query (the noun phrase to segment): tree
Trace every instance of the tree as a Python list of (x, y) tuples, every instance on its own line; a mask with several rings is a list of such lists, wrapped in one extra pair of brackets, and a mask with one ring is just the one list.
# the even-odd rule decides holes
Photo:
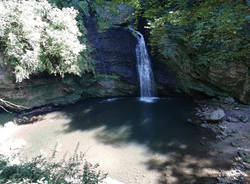
[(61, 9), (54, 7), (45, 0), (35, 1), (37, 0), (28, 0), (12, 1), (4, 0), (0, 2), (0, 43), (1, 49), (7, 59), (6, 65), (14, 72), (17, 82), (21, 82), (25, 79), (29, 78), (31, 74), (35, 74), (41, 72), (46, 71), (51, 74), (63, 76), (67, 73), (72, 73), (77, 75), (81, 75), (81, 70), (85, 69), (79, 67), (80, 63), (79, 58), (82, 52), (86, 50), (86, 45), (80, 42), (78, 38), (82, 35), (77, 25), (76, 17), (78, 13), (74, 8), (63, 8)]

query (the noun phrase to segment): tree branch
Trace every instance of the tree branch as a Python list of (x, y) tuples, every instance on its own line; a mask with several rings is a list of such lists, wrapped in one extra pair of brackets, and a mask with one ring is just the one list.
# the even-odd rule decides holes
[(9, 113), (12, 111), (17, 112), (28, 109), (27, 107), (19, 105), (17, 105), (8, 101), (4, 100), (1, 98), (0, 99), (0, 108)]

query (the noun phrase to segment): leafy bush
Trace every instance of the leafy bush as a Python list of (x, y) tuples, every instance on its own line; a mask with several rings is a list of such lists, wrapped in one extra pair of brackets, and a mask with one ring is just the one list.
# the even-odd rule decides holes
[(176, 42), (181, 46), (187, 45), (191, 49), (190, 60), (192, 66), (199, 70), (206, 68), (212, 65), (224, 65), (229, 62), (240, 63), (248, 66), (250, 65), (249, 50), (250, 45), (249, 42), (250, 33), (247, 28), (249, 27), (248, 6), (241, 2), (219, 0), (207, 0), (205, 1), (199, 1), (191, 3), (186, 1), (181, 4), (176, 2), (169, 3), (169, 8), (164, 14), (150, 21), (151, 25), (151, 35), (153, 47), (157, 47), (161, 49), (162, 54), (168, 57), (172, 54), (167, 48), (171, 47), (168, 41), (172, 40)]
[(98, 165), (92, 165), (84, 160), (84, 154), (74, 154), (74, 156), (67, 161), (54, 162), (52, 157), (51, 159), (47, 159), (42, 156), (38, 156), (34, 158), (28, 162), (23, 162), (19, 164), (11, 164), (11, 160), (4, 157), (0, 155), (0, 183), (3, 184), (97, 184), (101, 182), (106, 176), (106, 175), (97, 170)]
[[(59, 75), (63, 77), (65, 73), (71, 73), (79, 75), (81, 71), (79, 65), (80, 64), (79, 57), (81, 53), (86, 50), (86, 46), (77, 39), (82, 35), (77, 25), (77, 21), (75, 19), (78, 13), (74, 8), (63, 8), (61, 9), (54, 7), (45, 0), (2, 0), (0, 3), (0, 47), (4, 54), (8, 58), (6, 64), (12, 68), (17, 80), (15, 81), (20, 82), (24, 79), (28, 79), (31, 74), (46, 71), (50, 73), (50, 74)], [(81, 70), (87, 69), (87, 65), (86, 67)]]

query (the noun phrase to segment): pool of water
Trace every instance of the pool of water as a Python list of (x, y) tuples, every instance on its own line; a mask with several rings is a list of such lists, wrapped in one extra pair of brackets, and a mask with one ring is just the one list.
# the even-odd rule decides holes
[[(127, 98), (91, 99), (82, 101), (75, 104), (60, 108), (59, 112), (61, 112), (71, 119), (65, 132), (83, 131), (90, 131), (102, 127), (102, 134), (98, 135), (97, 138), (104, 143), (117, 145), (133, 143), (140, 144), (147, 147), (149, 151), (160, 153), (164, 153), (178, 150), (196, 152), (200, 150), (204, 151), (204, 149), (200, 143), (203, 136), (212, 136), (211, 132), (205, 129), (202, 129), (194, 125), (187, 122), (187, 119), (191, 117), (196, 106), (190, 99), (178, 98), (162, 98), (152, 97), (150, 98), (145, 97), (141, 98)], [(15, 114), (5, 113), (0, 113), (0, 124), (3, 124), (15, 117)]]
[(15, 113), (0, 112), (0, 125), (2, 125), (7, 122), (13, 119), (16, 115)]
[(114, 144), (137, 143), (146, 146), (150, 151), (163, 153), (177, 149), (187, 148), (193, 151), (198, 151), (200, 147), (201, 135), (204, 135), (204, 130), (203, 130), (187, 122), (187, 119), (191, 117), (196, 105), (189, 99), (176, 98), (121, 98), (99, 99), (93, 99), (81, 102), (77, 104), (67, 107), (62, 110), (65, 113), (71, 118), (71, 122), (67, 131), (72, 132), (70, 131), (80, 130), (85, 131), (101, 127), (105, 127), (103, 131), (103, 136), (98, 137), (105, 143), (108, 144)]
[(32, 124), (20, 126), (17, 132), (12, 135), (12, 139), (21, 140), (25, 147), (21, 150), (24, 157), (31, 158), (42, 152), (48, 154), (57, 147), (57, 158), (60, 159), (67, 155), (73, 154), (76, 148), (85, 154), (87, 160), (92, 163), (99, 163), (102, 171), (108, 172), (109, 176), (126, 184), (157, 184), (161, 183), (166, 184), (188, 184), (192, 183), (197, 184), (210, 184), (215, 178), (211, 177), (211, 168), (213, 170), (216, 158), (211, 151), (208, 145), (199, 144), (211, 133), (205, 129), (201, 129), (194, 125), (187, 123), (187, 119), (191, 117), (196, 105), (191, 99), (177, 98), (157, 98), (121, 98), (99, 99), (91, 99), (82, 101), (75, 104), (69, 105), (43, 115), (41, 120)]

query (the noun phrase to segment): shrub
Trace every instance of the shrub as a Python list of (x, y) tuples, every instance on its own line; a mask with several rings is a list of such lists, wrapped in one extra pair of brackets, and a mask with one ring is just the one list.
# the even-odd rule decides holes
[(78, 13), (74, 8), (65, 8), (59, 9), (54, 7), (45, 0), (2, 0), (0, 3), (0, 47), (7, 59), (6, 65), (10, 66), (15, 74), (17, 82), (21, 82), (25, 79), (29, 78), (31, 74), (46, 71), (50, 73), (50, 74), (59, 75), (63, 77), (65, 73), (71, 73), (79, 75), (81, 71), (79, 67), (79, 57), (82, 51), (86, 50), (86, 45), (81, 43), (77, 38), (82, 35), (77, 26), (77, 22), (75, 19)]
[(19, 164), (11, 164), (11, 160), (4, 157), (0, 155), (0, 183), (3, 184), (97, 184), (101, 182), (106, 176), (106, 175), (97, 170), (98, 165), (92, 165), (84, 160), (84, 154), (74, 154), (68, 161), (64, 161), (56, 162), (52, 159), (47, 159), (42, 156), (38, 156), (27, 162), (23, 162)]

